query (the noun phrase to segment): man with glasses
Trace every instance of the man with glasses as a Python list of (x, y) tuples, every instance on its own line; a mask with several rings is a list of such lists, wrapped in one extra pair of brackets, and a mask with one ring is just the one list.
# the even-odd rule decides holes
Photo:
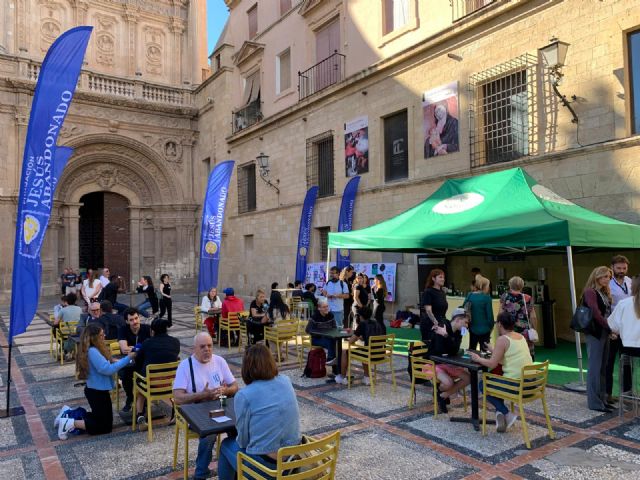
[(330, 312), (332, 313), (338, 328), (343, 328), (344, 310), (344, 299), (349, 298), (349, 289), (346, 283), (339, 279), (340, 271), (337, 266), (332, 266), (329, 273), (330, 278), (322, 290), (322, 294), (327, 298), (329, 305)]
[(88, 310), (88, 314), (82, 314), (76, 329), (76, 334), (81, 334), (85, 327), (92, 323), (98, 323), (101, 328), (105, 331), (102, 323), (100, 318), (102, 314), (100, 303), (94, 302), (89, 304)]

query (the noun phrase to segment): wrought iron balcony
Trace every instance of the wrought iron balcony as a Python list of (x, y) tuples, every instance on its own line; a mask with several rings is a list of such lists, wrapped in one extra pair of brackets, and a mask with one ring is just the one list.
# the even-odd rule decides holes
[(336, 51), (331, 55), (303, 72), (298, 72), (298, 83), (299, 101), (343, 80), (345, 73), (345, 56)]
[(450, 0), (452, 7), (452, 13), (454, 22), (463, 18), (495, 2), (497, 0)]
[(261, 104), (259, 96), (257, 99), (249, 103), (244, 107), (233, 113), (232, 117), (232, 129), (234, 134), (259, 122), (263, 117), (261, 110)]

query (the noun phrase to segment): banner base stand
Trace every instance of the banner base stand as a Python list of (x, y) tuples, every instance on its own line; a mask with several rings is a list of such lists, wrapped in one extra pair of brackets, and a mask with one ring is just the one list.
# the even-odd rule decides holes
[(1, 412), (0, 417), (5, 418), (16, 416), (24, 415), (25, 411), (24, 407), (20, 406), (16, 406), (18, 407), (13, 407), (8, 410), (4, 409)]
[(572, 383), (564, 384), (564, 388), (571, 391), (578, 392), (586, 392), (587, 388), (585, 383), (581, 382), (570, 382)]

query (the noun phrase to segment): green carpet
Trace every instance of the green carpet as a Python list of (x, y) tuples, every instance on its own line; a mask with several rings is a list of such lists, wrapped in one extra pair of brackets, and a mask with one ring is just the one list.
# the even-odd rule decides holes
[[(549, 360), (550, 366), (548, 383), (554, 385), (563, 385), (569, 383), (578, 382), (580, 379), (575, 343), (560, 340), (555, 349), (549, 349), (541, 347), (536, 347), (536, 361), (542, 361)], [(394, 333), (396, 336), (394, 352), (400, 354), (406, 354), (408, 345), (411, 341), (420, 341), (420, 332), (418, 328), (413, 329), (401, 328), (388, 328), (389, 333)], [(583, 344), (582, 348), (584, 379), (586, 384), (587, 366), (588, 362), (587, 357), (586, 345)], [(618, 368), (617, 363), (614, 372), (614, 395), (618, 395)]]

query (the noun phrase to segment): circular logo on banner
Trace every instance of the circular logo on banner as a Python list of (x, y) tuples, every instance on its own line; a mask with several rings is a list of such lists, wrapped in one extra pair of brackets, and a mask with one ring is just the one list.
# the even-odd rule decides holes
[(307, 252), (307, 251), (306, 247), (301, 247), (299, 250), (299, 255), (302, 256), (306, 256)]
[(39, 220), (31, 215), (26, 215), (23, 225), (23, 231), (24, 241), (28, 246), (36, 238), (40, 230), (40, 224)]
[(349, 250), (347, 249), (340, 249), (340, 255), (343, 257), (345, 257), (349, 255)]
[(463, 212), (471, 209), (481, 204), (485, 198), (483, 195), (473, 192), (459, 194), (438, 202), (432, 209), (433, 213), (444, 214), (454, 214)]
[(205, 245), (205, 250), (208, 254), (212, 255), (216, 253), (218, 251), (218, 247), (216, 243), (212, 241), (208, 241)]
[(574, 203), (560, 196), (546, 187), (539, 184), (535, 184), (531, 189), (535, 195), (541, 199), (552, 202), (565, 205), (575, 205)]

